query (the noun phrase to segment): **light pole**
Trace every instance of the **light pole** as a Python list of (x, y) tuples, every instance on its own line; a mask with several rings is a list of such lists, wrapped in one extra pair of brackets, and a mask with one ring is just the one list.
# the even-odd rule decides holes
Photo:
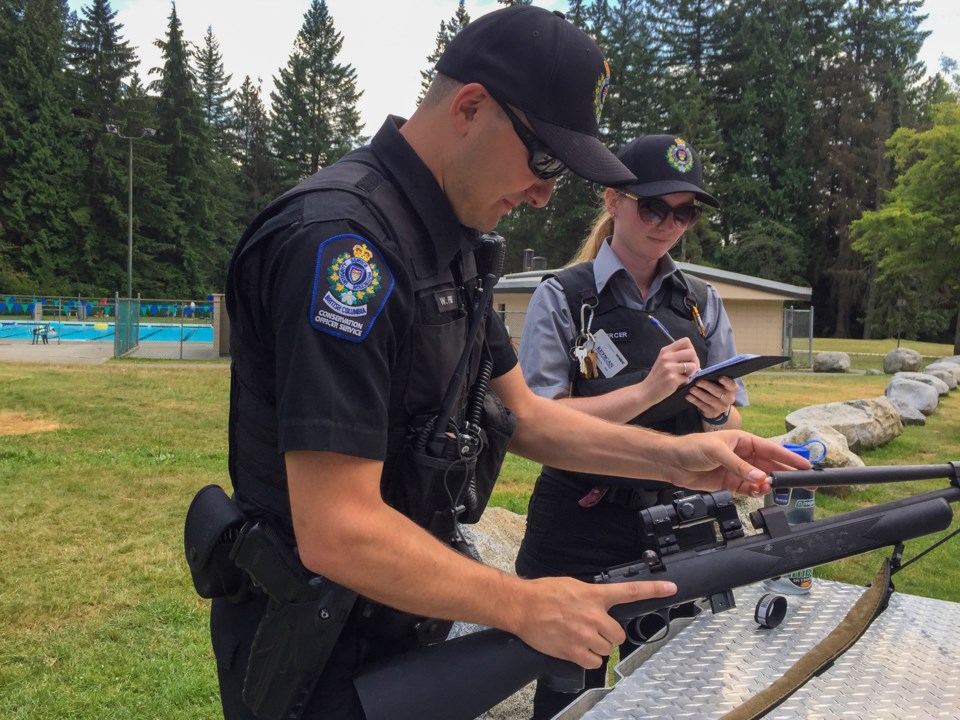
[(156, 130), (152, 128), (144, 128), (139, 136), (125, 136), (121, 134), (118, 126), (113, 124), (106, 124), (105, 128), (108, 133), (112, 133), (123, 139), (127, 139), (129, 144), (128, 187), (128, 267), (127, 271), (128, 287), (127, 298), (132, 298), (132, 268), (133, 246), (133, 141), (146, 137), (152, 137), (156, 135)]

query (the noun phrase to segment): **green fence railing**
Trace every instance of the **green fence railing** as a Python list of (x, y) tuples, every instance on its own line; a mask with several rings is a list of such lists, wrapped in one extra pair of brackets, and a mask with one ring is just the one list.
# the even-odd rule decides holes
[(115, 301), (116, 309), (114, 344), (114, 357), (120, 357), (136, 349), (139, 345), (140, 299), (128, 298), (121, 299), (118, 293)]

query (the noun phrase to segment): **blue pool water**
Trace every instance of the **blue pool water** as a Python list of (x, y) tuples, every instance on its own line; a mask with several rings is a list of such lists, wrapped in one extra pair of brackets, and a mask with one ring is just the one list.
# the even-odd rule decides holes
[[(139, 326), (139, 342), (186, 342), (213, 343), (213, 325), (191, 324), (181, 326), (177, 324), (153, 324), (141, 322)], [(48, 335), (48, 342), (65, 341), (114, 341), (114, 325), (112, 321), (104, 323), (67, 321), (63, 322), (54, 321), (40, 325), (49, 325), (52, 332)], [(0, 340), (32, 340), (34, 336), (33, 329), (39, 324), (34, 322), (5, 321), (0, 324)]]

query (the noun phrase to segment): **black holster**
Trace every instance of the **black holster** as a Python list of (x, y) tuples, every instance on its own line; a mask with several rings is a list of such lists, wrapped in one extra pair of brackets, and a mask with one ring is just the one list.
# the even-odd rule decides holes
[(185, 555), (196, 591), (200, 596), (208, 599), (240, 595), (248, 584), (250, 578), (230, 559), (230, 552), (237, 537), (247, 518), (220, 486), (208, 485), (197, 492), (188, 509), (184, 527), (184, 543)]
[(261, 619), (252, 644), (243, 686), (243, 699), (258, 720), (298, 720), (331, 654), (356, 600), (356, 593), (306, 570), (294, 551), (264, 520), (249, 521), (220, 487), (211, 485), (198, 492), (188, 510), (184, 531), (186, 556), (197, 592), (204, 598), (239, 596), (248, 586), (269, 596), (267, 611)]
[(290, 547), (263, 520), (246, 523), (234, 544), (231, 557), (270, 598), (267, 610), (260, 622), (251, 647), (242, 694), (244, 701), (259, 720), (298, 720), (331, 654), (356, 600), (357, 593), (308, 571)]

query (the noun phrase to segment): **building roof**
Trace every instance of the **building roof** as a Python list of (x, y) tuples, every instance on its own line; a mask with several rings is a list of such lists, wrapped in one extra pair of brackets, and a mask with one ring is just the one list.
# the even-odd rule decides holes
[[(678, 267), (683, 271), (709, 282), (726, 284), (803, 301), (812, 301), (812, 288), (788, 284), (710, 267), (688, 263), (677, 262)], [(544, 275), (557, 272), (559, 270), (534, 270), (509, 274), (502, 277), (496, 286), (496, 292), (515, 293), (531, 293), (540, 283)]]

